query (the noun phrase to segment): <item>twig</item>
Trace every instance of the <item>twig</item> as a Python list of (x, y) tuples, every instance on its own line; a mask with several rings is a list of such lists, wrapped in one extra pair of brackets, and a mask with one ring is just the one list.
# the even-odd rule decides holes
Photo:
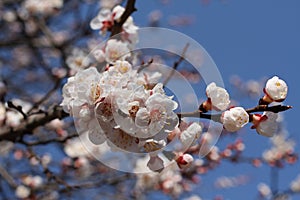
[[(212, 120), (216, 122), (220, 122), (220, 118), (222, 114), (223, 113), (212, 114), (204, 113), (201, 111), (199, 110), (198, 110), (191, 112), (179, 113), (177, 114), (179, 118), (187, 117), (202, 118), (208, 119)], [(246, 109), (246, 111), (248, 114), (256, 112), (259, 112), (268, 111), (276, 113), (285, 111), (292, 108), (292, 106), (279, 105), (273, 106), (261, 105), (259, 105), (253, 108)]]
[(55, 82), (54, 86), (38, 101), (34, 103), (34, 104), (30, 110), (28, 112), (29, 115), (32, 114), (32, 111), (37, 108), (53, 94), (59, 87), (61, 83), (61, 80), (63, 79), (57, 79)]
[(122, 27), (123, 25), (131, 14), (136, 11), (138, 10), (135, 8), (135, 4), (136, 0), (128, 0), (126, 5), (125, 10), (121, 17), (119, 21), (115, 21), (113, 27), (112, 25), (111, 33), (110, 37), (111, 37), (118, 34), (122, 32)]
[(279, 168), (275, 167), (271, 167), (270, 178), (270, 184), (273, 197), (274, 196), (278, 194), (278, 184), (279, 172)]
[(153, 58), (151, 58), (148, 62), (144, 63), (144, 62), (140, 65), (137, 71), (137, 73), (139, 73), (146, 68), (151, 64), (153, 63)]
[(75, 189), (89, 188), (93, 188), (98, 187), (104, 185), (116, 185), (116, 184), (129, 179), (129, 178), (134, 177), (134, 176), (128, 173), (127, 173), (120, 176), (109, 178), (107, 178), (93, 182), (89, 182), (78, 184), (70, 185), (67, 187), (60, 189), (59, 192), (64, 192), (69, 191)]
[(17, 127), (13, 128), (9, 127), (2, 127), (0, 131), (0, 141), (2, 140), (17, 141), (26, 134), (32, 134), (32, 131), (36, 128), (40, 126), (42, 126), (51, 121), (54, 119), (61, 119), (66, 117), (70, 115), (69, 114), (63, 111), (62, 107), (60, 106), (54, 105), (49, 108), (44, 114), (29, 116), (27, 120), (22, 123)]
[(164, 87), (167, 84), (174, 74), (176, 69), (178, 68), (179, 64), (183, 61), (187, 50), (189, 46), (189, 43), (187, 43), (184, 48), (180, 57), (173, 65), (172, 71), (170, 73), (163, 83)]
[(64, 188), (71, 188), (71, 187), (68, 183), (63, 180), (58, 176), (53, 173), (47, 166), (42, 163), (42, 159), (37, 155), (35, 154), (31, 148), (28, 148), (29, 157), (28, 157), (29, 159), (33, 157), (37, 160), (42, 167), (43, 169), (43, 173), (45, 174), (49, 181), (52, 180), (53, 180), (58, 184), (60, 184), (66, 187)]
[(22, 108), (23, 107), (19, 105), (17, 106), (12, 103), (14, 102), (8, 101), (7, 100), (7, 104), (9, 108), (12, 108), (19, 112), (21, 114), (22, 114), (23, 117), (26, 121), (27, 117), (27, 116), (24, 112)]
[(4, 179), (11, 187), (16, 188), (18, 186), (11, 175), (7, 172), (7, 170), (0, 165), (0, 174)]
[(27, 146), (31, 146), (42, 145), (48, 144), (53, 142), (62, 143), (66, 142), (67, 140), (75, 137), (79, 135), (76, 133), (72, 133), (74, 134), (71, 134), (63, 138), (53, 138), (46, 140), (39, 141), (41, 140), (31, 142), (21, 141), (19, 142)]

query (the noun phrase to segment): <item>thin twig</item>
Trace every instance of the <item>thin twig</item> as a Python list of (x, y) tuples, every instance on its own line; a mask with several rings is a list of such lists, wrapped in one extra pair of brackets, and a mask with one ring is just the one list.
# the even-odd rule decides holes
[(170, 73), (163, 83), (164, 87), (167, 84), (174, 74), (176, 69), (177, 69), (179, 65), (185, 58), (184, 59), (187, 50), (189, 46), (189, 43), (187, 43), (184, 48), (180, 57), (173, 65), (172, 71)]
[[(177, 114), (179, 118), (187, 117), (202, 118), (208, 119), (212, 120), (216, 122), (220, 122), (220, 120), (222, 113), (213, 114), (203, 113), (203, 112), (199, 110), (195, 110), (197, 111), (189, 112), (179, 113)], [(292, 108), (292, 106), (279, 105), (273, 106), (261, 105), (259, 105), (253, 108), (246, 109), (246, 111), (248, 114), (256, 112), (261, 112), (268, 111), (276, 113), (285, 111)]]
[(20, 113), (20, 115), (21, 113), (23, 117), (26, 121), (27, 117), (27, 116), (24, 112), (22, 108), (22, 106), (18, 105), (17, 106), (12, 103), (14, 102), (8, 101), (7, 102), (8, 107), (14, 109)]
[(0, 165), (0, 174), (3, 178), (11, 187), (16, 188), (18, 186), (14, 179), (13, 178), (7, 171), (7, 170)]
[(139, 73), (146, 68), (151, 64), (153, 63), (153, 58), (151, 58), (148, 62), (144, 63), (144, 62), (140, 65), (137, 71), (137, 73)]
[(31, 109), (27, 112), (29, 115), (32, 114), (32, 111), (37, 108), (53, 94), (59, 87), (61, 83), (62, 79), (57, 79), (55, 82), (54, 86), (42, 97), (39, 101), (35, 102)]
[(60, 106), (54, 105), (49, 108), (45, 113), (38, 115), (29, 116), (27, 120), (22, 123), (17, 127), (13, 128), (9, 127), (2, 127), (0, 131), (0, 141), (3, 140), (16, 141), (20, 140), (23, 135), (28, 134), (32, 134), (33, 130), (38, 127), (42, 126), (51, 121), (54, 119), (61, 119), (66, 117), (70, 115), (62, 110), (64, 109)]
[(55, 142), (59, 143), (63, 143), (67, 141), (67, 140), (78, 136), (78, 134), (76, 133), (72, 133), (74, 134), (71, 134), (63, 138), (53, 138), (46, 140), (39, 140), (31, 142), (21, 141), (19, 142), (27, 146), (30, 146), (43, 145)]

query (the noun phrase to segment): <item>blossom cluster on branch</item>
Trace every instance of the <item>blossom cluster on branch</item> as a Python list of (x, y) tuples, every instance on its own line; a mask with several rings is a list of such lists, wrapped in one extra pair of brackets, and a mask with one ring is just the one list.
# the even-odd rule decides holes
[[(4, 198), (11, 198), (11, 192), (19, 199), (59, 199), (72, 193), (74, 197), (82, 190), (110, 185), (123, 191), (123, 184), (133, 181), (134, 186), (129, 184), (130, 196), (139, 198), (150, 190), (160, 190), (176, 199), (184, 192), (190, 192), (195, 184), (201, 184), (202, 176), (215, 169), (225, 162), (238, 163), (246, 163), (256, 168), (264, 165), (274, 169), (280, 169), (284, 166), (295, 164), (299, 157), (295, 150), (295, 142), (289, 139), (282, 128), (282, 113), (292, 107), (283, 104), (288, 94), (288, 84), (278, 76), (271, 77), (262, 84), (253, 81), (247, 85), (247, 92), (256, 97), (263, 91), (263, 95), (252, 109), (238, 104), (232, 95), (216, 81), (207, 82), (199, 104), (192, 106), (197, 109), (187, 112), (183, 109), (185, 101), (180, 101), (177, 94), (167, 87), (169, 83), (182, 76), (189, 82), (197, 83), (203, 74), (178, 67), (188, 57), (199, 57), (198, 62), (202, 59), (200, 53), (192, 50), (192, 45), (188, 43), (180, 49), (182, 53), (175, 56), (168, 52), (167, 58), (157, 55), (150, 55), (137, 48), (141, 39), (140, 30), (132, 14), (136, 11), (135, 0), (122, 1), (118, 0), (80, 1), (47, 0), (43, 1), (33, 0), (16, 1), (6, 0), (0, 3), (0, 26), (4, 32), (0, 34), (0, 48), (7, 52), (0, 55), (4, 66), (12, 66), (8, 69), (4, 69), (4, 80), (0, 79), (0, 175), (5, 181), (1, 188)], [(261, 136), (270, 137), (271, 147), (259, 155), (245, 156), (246, 142), (239, 138), (223, 147), (216, 146), (217, 139), (229, 135), (235, 137), (240, 136), (239, 131), (248, 128)], [(215, 188), (235, 187), (250, 180), (247, 174), (235, 177), (223, 177), (216, 179)], [(262, 182), (258, 188), (259, 195), (263, 198), (275, 197), (277, 191)], [(296, 177), (283, 194), (300, 193), (300, 178)], [(157, 26), (161, 13), (154, 11), (150, 17)], [(153, 65), (169, 65), (162, 70), (157, 70)], [(156, 33), (151, 32), (151, 38), (146, 39), (155, 41)], [(119, 171), (127, 167), (122, 175), (118, 176)], [(95, 4), (100, 5), (101, 9), (96, 11)], [(87, 9), (87, 13), (81, 10), (80, 5)], [(5, 191), (7, 184), (11, 190)], [(201, 199), (196, 196), (190, 199)], [(172, 63), (165, 61), (169, 58)], [(196, 88), (197, 94), (201, 90)], [(176, 87), (180, 88), (180, 82)]]
[[(144, 70), (140, 70), (136, 60), (136, 52), (132, 50), (138, 42), (138, 27), (134, 24), (132, 16), (128, 16), (123, 22), (121, 31), (113, 38), (108, 39), (104, 44), (100, 45), (91, 53), (95, 61), (87, 61), (88, 65), (81, 65), (76, 74), (69, 78), (63, 89), (63, 100), (62, 105), (65, 111), (71, 114), (75, 119), (80, 133), (88, 133), (91, 142), (98, 145), (106, 142), (112, 149), (119, 151), (126, 151), (142, 153), (150, 153), (148, 168), (154, 171), (161, 171), (166, 165), (157, 153), (162, 152), (169, 142), (178, 137), (182, 147), (174, 150), (173, 155), (167, 159), (177, 161), (179, 168), (186, 167), (192, 163), (194, 157), (184, 152), (196, 142), (202, 131), (201, 125), (197, 123), (192, 123), (185, 128), (178, 129), (180, 119), (189, 116), (182, 113), (174, 113), (179, 104), (165, 93), (165, 85), (159, 81), (163, 75), (159, 72), (150, 73)], [(218, 86), (213, 82), (209, 84), (206, 89), (207, 100), (202, 103), (196, 112), (201, 119), (203, 115), (208, 119), (218, 116), (215, 120), (223, 124), (224, 129), (229, 132), (236, 132), (250, 122), (253, 124), (252, 128), (257, 130), (259, 134), (269, 137), (273, 136), (276, 131), (278, 110), (272, 110), (272, 102), (283, 102), (287, 95), (287, 84), (276, 76), (268, 80), (264, 89), (265, 95), (259, 102), (259, 106), (265, 106), (270, 109), (262, 114), (258, 113), (252, 114), (242, 107), (230, 107), (230, 96), (224, 88)], [(115, 25), (124, 15), (127, 10), (120, 5), (109, 8), (103, 7), (97, 16), (90, 23), (91, 29), (100, 30), (100, 34), (105, 35), (107, 31), (111, 31)], [(291, 107), (282, 106), (282, 111)], [(210, 111), (216, 111), (220, 114), (211, 114)]]

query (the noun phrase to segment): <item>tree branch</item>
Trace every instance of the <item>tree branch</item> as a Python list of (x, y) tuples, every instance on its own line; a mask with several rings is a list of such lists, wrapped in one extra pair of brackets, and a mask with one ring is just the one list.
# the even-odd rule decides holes
[[(203, 118), (212, 120), (216, 122), (221, 122), (220, 120), (222, 113), (213, 114), (203, 113), (202, 111), (198, 110), (191, 112), (179, 113), (177, 114), (180, 119), (184, 117)], [(279, 105), (271, 106), (270, 107), (266, 105), (259, 105), (257, 106), (252, 108), (246, 109), (246, 111), (248, 114), (256, 112), (261, 112), (268, 111), (276, 113), (285, 111), (292, 108), (292, 106)]]
[(174, 74), (176, 69), (178, 68), (179, 64), (183, 61), (187, 50), (189, 46), (189, 43), (187, 43), (184, 48), (179, 59), (174, 63), (172, 70), (168, 76), (163, 83), (164, 87), (166, 85)]
[(32, 134), (33, 130), (38, 127), (42, 126), (51, 121), (58, 118), (59, 119), (65, 118), (65, 117), (69, 116), (69, 114), (63, 111), (62, 107), (61, 106), (53, 105), (55, 106), (51, 106), (48, 110), (43, 113), (35, 115), (29, 116), (26, 121), (22, 123), (17, 127), (13, 128), (9, 127), (2, 127), (0, 131), (0, 141), (2, 140), (17, 141), (23, 137), (23, 135), (28, 134)]
[(126, 5), (125, 10), (121, 17), (119, 21), (115, 21), (113, 26), (111, 30), (111, 34), (110, 37), (111, 37), (118, 34), (122, 32), (122, 27), (123, 25), (131, 14), (136, 11), (138, 10), (135, 8), (135, 4), (136, 0), (128, 0)]

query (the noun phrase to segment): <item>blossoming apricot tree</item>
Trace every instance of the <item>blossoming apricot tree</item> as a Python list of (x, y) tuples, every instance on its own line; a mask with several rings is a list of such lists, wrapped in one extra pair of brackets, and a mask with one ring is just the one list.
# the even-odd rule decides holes
[[(271, 166), (279, 167), (285, 162), (291, 164), (296, 163), (297, 155), (293, 149), (294, 143), (278, 133), (280, 126), (280, 113), (292, 107), (282, 104), (287, 97), (288, 87), (285, 81), (276, 76), (269, 78), (261, 89), (264, 93), (254, 108), (247, 108), (235, 105), (226, 89), (212, 81), (206, 83), (205, 99), (192, 112), (183, 112), (176, 93), (168, 90), (168, 83), (172, 78), (176, 79), (174, 72), (188, 53), (189, 43), (183, 50), (177, 61), (168, 69), (172, 73), (156, 70), (148, 70), (157, 62), (152, 58), (146, 62), (142, 51), (135, 50), (140, 40), (139, 29), (131, 14), (136, 11), (135, 0), (128, 0), (123, 8), (120, 1), (100, 0), (101, 8), (97, 15), (88, 13), (83, 23), (77, 23), (76, 18), (82, 14), (71, 11), (89, 3), (54, 1), (44, 1), (26, 0), (22, 2), (5, 1), (1, 4), (3, 27), (8, 27), (4, 34), (13, 33), (7, 41), (1, 40), (0, 45), (2, 49), (13, 47), (12, 57), (17, 59), (9, 61), (4, 60), (4, 65), (12, 67), (3, 71), (3, 79), (0, 83), (0, 122), (1, 158), (0, 173), (4, 181), (1, 187), (3, 198), (40, 199), (59, 199), (71, 192), (108, 185), (124, 187), (127, 179), (133, 180), (134, 186), (129, 195), (136, 198), (147, 190), (159, 189), (173, 197), (177, 197), (189, 189), (189, 183), (197, 184), (196, 176), (204, 174), (220, 165), (222, 159), (234, 162), (242, 162), (242, 153), (245, 147), (244, 142), (238, 139), (221, 151), (216, 145), (213, 131), (207, 121), (212, 121), (222, 126), (220, 130), (215, 129), (221, 136), (239, 131), (250, 127), (263, 137), (271, 137), (274, 147), (264, 153), (263, 158), (252, 158), (248, 160), (255, 166), (265, 163)], [(56, 22), (56, 16), (63, 12), (76, 15), (71, 30), (82, 29), (74, 34), (54, 30), (51, 24)], [(24, 93), (26, 86), (19, 88), (10, 80), (16, 71), (28, 81), (29, 93)], [(260, 185), (259, 190), (262, 197), (276, 196), (275, 191), (269, 191), (268, 185)], [(282, 194), (300, 192), (299, 177), (291, 183), (291, 190)], [(74, 47), (80, 38), (90, 45), (90, 54), (86, 49)], [(52, 81), (54, 85), (47, 93), (37, 85), (39, 81), (46, 85)], [(62, 149), (63, 158), (56, 157), (55, 149)], [(92, 30), (97, 30), (96, 42), (91, 39)], [(239, 183), (235, 178), (225, 180), (232, 185)], [(32, 73), (29, 66), (34, 66), (39, 69)], [(25, 163), (24, 171), (16, 166)], [(220, 179), (219, 185), (223, 185), (224, 179)], [(18, 163), (15, 167), (11, 167), (11, 163)], [(106, 40), (99, 43), (101, 37)], [(28, 71), (21, 71), (28, 66)], [(132, 173), (116, 172), (118, 170)], [(89, 197), (98, 193), (94, 191)], [(94, 9), (90, 4), (88, 9)], [(20, 97), (26, 97), (23, 102)], [(5, 191), (8, 185), (9, 191)]]

